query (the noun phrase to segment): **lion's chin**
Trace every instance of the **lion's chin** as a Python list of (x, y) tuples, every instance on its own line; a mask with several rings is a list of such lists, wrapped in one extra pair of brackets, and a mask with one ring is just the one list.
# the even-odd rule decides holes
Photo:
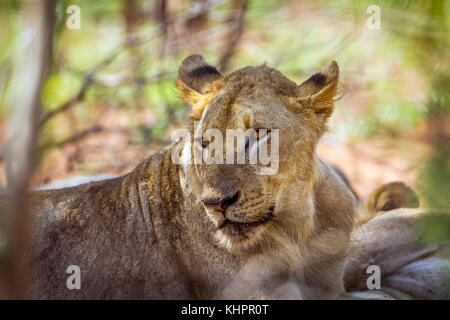
[(273, 208), (269, 209), (270, 214), (266, 216), (262, 219), (256, 222), (244, 223), (235, 222), (227, 220), (221, 225), (216, 233), (216, 238), (219, 242), (220, 245), (228, 250), (233, 250), (235, 249), (248, 247), (256, 243), (261, 236), (265, 228), (267, 223), (272, 220), (273, 216)]
[(222, 230), (218, 230), (215, 235), (216, 239), (217, 239), (220, 246), (230, 251), (237, 251), (245, 249), (250, 247), (256, 244), (261, 237), (264, 227), (260, 227), (250, 232), (245, 234), (231, 235), (226, 233)]

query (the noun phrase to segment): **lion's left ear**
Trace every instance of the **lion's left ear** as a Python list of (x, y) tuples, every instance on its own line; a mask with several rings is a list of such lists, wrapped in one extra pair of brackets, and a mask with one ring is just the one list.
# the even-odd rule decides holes
[(323, 71), (315, 74), (298, 86), (298, 102), (303, 105), (308, 105), (308, 107), (312, 108), (316, 114), (323, 114), (327, 118), (330, 116), (333, 110), (334, 100), (338, 88), (339, 74), (339, 69), (338, 65), (335, 61), (331, 61)]
[(221, 74), (217, 70), (216, 68), (208, 64), (201, 55), (196, 54), (188, 57), (183, 61), (178, 71), (177, 83), (177, 87), (179, 90), (183, 99), (184, 100), (192, 105), (192, 110), (191, 117), (198, 121), (208, 101), (208, 97), (212, 95), (213, 82), (222, 78)]

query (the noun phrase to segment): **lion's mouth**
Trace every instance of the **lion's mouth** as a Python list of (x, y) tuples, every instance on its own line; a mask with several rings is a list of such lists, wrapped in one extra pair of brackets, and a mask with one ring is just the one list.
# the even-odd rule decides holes
[(269, 209), (267, 214), (263, 216), (260, 220), (252, 222), (238, 222), (230, 220), (225, 217), (225, 220), (218, 228), (230, 236), (241, 236), (245, 235), (247, 231), (267, 223), (273, 219), (274, 206), (271, 206)]

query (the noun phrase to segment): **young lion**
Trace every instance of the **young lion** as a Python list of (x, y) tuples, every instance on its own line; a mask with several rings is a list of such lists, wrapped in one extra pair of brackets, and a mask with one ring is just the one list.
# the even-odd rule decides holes
[[(343, 275), (345, 257), (350, 237), (357, 200), (350, 189), (329, 165), (320, 160), (315, 153), (317, 141), (326, 130), (326, 123), (332, 112), (339, 76), (338, 65), (334, 61), (322, 72), (317, 73), (298, 86), (277, 71), (265, 65), (240, 69), (224, 77), (198, 54), (184, 60), (179, 70), (177, 84), (183, 99), (192, 105), (192, 122), (196, 121), (200, 130), (216, 129), (225, 136), (227, 129), (255, 130), (267, 134), (257, 137), (255, 144), (263, 140), (272, 143), (271, 130), (279, 130), (278, 171), (270, 175), (258, 174), (259, 164), (195, 164), (192, 160), (196, 147), (207, 151), (210, 141), (203, 139), (200, 144), (195, 138), (193, 124), (191, 139), (178, 140), (145, 161), (126, 176), (65, 189), (36, 191), (32, 195), (33, 216), (35, 220), (30, 258), (33, 269), (29, 292), (33, 298), (83, 299), (126, 298), (174, 299), (187, 298), (281, 298), (304, 299), (335, 298), (344, 292)], [(81, 290), (69, 290), (66, 285), (68, 265), (78, 265), (81, 271)], [(181, 165), (173, 162), (173, 153), (181, 156)], [(235, 146), (224, 145), (224, 153)]]

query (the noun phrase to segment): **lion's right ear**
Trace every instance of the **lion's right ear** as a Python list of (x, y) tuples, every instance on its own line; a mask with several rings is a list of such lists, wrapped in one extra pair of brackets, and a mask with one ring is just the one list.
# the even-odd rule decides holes
[(208, 101), (210, 96), (213, 94), (213, 82), (223, 77), (221, 75), (216, 68), (208, 64), (201, 55), (196, 54), (188, 57), (183, 61), (178, 71), (177, 83), (177, 87), (179, 90), (183, 99), (184, 100), (192, 105), (191, 119), (199, 120)]
[(326, 119), (330, 116), (333, 110), (334, 98), (337, 92), (339, 77), (339, 69), (338, 65), (335, 61), (331, 61), (324, 70), (313, 75), (299, 86), (298, 87), (298, 94), (299, 98), (298, 101), (304, 103), (314, 110), (314, 113), (324, 115)]

